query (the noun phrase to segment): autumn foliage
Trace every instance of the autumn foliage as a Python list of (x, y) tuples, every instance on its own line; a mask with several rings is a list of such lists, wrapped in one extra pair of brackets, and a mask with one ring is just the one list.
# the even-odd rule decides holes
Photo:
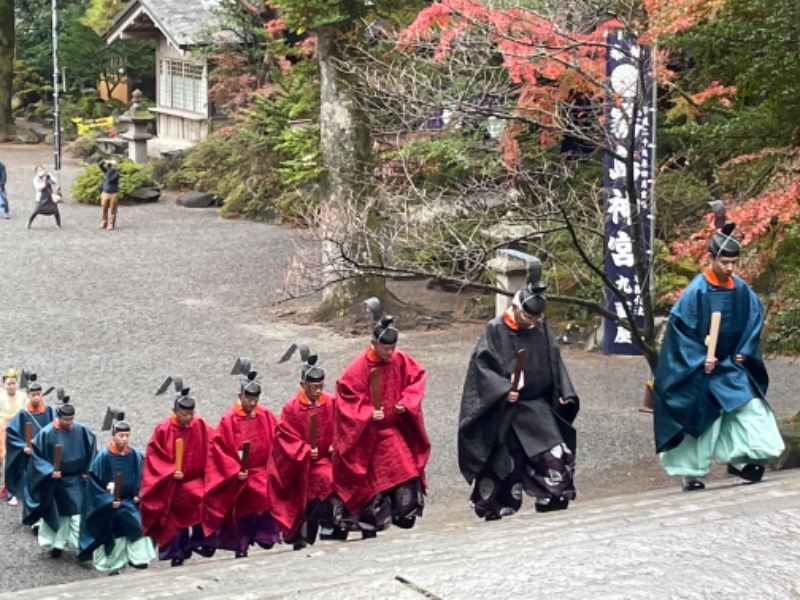
[[(478, 31), (483, 32), (489, 43), (498, 50), (511, 82), (520, 87), (516, 99), (516, 111), (519, 116), (536, 123), (540, 129), (540, 143), (546, 147), (557, 141), (557, 104), (568, 100), (577, 92), (589, 97), (600, 97), (604, 94), (605, 50), (605, 37), (609, 31), (621, 29), (622, 25), (617, 20), (609, 20), (585, 33), (562, 30), (554, 19), (517, 7), (494, 9), (472, 0), (445, 0), (433, 4), (419, 12), (413, 23), (400, 33), (398, 45), (400, 49), (412, 49), (420, 39), (433, 43), (433, 61), (441, 60), (451, 47), (461, 36)], [(508, 131), (501, 141), (505, 162), (512, 162), (517, 154), (513, 135)]]
[[(398, 44), (399, 49), (413, 49), (420, 40), (432, 45), (432, 57), (434, 61), (442, 60), (446, 53), (465, 36), (477, 32), (483, 32), (488, 43), (498, 50), (511, 82), (518, 87), (515, 110), (518, 117), (537, 125), (540, 144), (545, 147), (555, 145), (561, 138), (558, 107), (562, 103), (568, 103), (578, 94), (584, 98), (599, 100), (609, 92), (605, 72), (608, 33), (623, 31), (639, 39), (641, 43), (683, 30), (703, 18), (708, 18), (723, 4), (723, 0), (645, 0), (639, 18), (624, 24), (616, 19), (607, 19), (583, 31), (564, 28), (557, 18), (517, 6), (496, 8), (477, 0), (444, 0), (434, 3), (420, 11), (413, 23), (400, 33)], [(519, 155), (513, 132), (507, 132), (500, 141), (506, 167), (512, 168)], [(723, 104), (734, 90), (720, 86), (706, 90), (707, 97), (698, 97), (698, 103), (715, 94)], [(657, 79), (662, 82), (672, 75), (664, 66), (663, 54), (659, 54)]]
[(213, 82), (208, 92), (209, 99), (216, 104), (228, 108), (235, 108), (249, 104), (256, 90), (256, 74), (248, 67), (246, 58), (236, 52), (231, 48), (223, 48), (221, 52), (213, 56), (215, 63)]
[(647, 28), (643, 32), (639, 42), (646, 43), (656, 41), (659, 37), (677, 33), (691, 27), (700, 20), (710, 18), (725, 4), (725, 0), (643, 0), (642, 5), (647, 15)]
[[(758, 272), (760, 268), (770, 256), (769, 249), (748, 250), (768, 233), (785, 226), (793, 221), (800, 212), (800, 174), (794, 171), (779, 172), (763, 193), (739, 203), (732, 203), (727, 210), (727, 219), (736, 223), (736, 236), (745, 248), (741, 263), (741, 272), (743, 276), (748, 277)], [(688, 256), (701, 263), (707, 259), (707, 242), (715, 230), (713, 216), (709, 213), (702, 228), (686, 237), (670, 244), (674, 260)], [(723, 168), (735, 168), (749, 161), (760, 158), (763, 153), (738, 157), (728, 162)]]
[[(486, 40), (498, 50), (511, 82), (516, 85), (515, 114), (523, 120), (537, 124), (540, 145), (550, 146), (558, 142), (561, 136), (558, 119), (558, 105), (569, 101), (577, 93), (600, 102), (609, 91), (605, 74), (606, 38), (609, 32), (625, 31), (637, 38), (640, 43), (651, 43), (668, 37), (713, 17), (725, 5), (725, 0), (643, 0), (641, 13), (624, 24), (615, 19), (604, 21), (585, 31), (573, 31), (562, 27), (558, 20), (520, 7), (494, 8), (478, 0), (441, 0), (423, 9), (399, 37), (398, 48), (409, 50), (423, 40), (430, 46), (434, 62), (442, 60), (451, 48), (469, 34), (482, 31)], [(800, 177), (790, 173), (775, 178), (767, 190), (757, 196), (735, 204), (729, 210), (729, 218), (737, 222), (738, 235), (745, 246), (757, 240), (773, 227), (790, 222), (797, 216)], [(712, 107), (729, 108), (737, 92), (736, 88), (713, 80), (703, 90), (677, 98), (675, 105), (686, 104), (692, 113)], [(690, 255), (700, 262), (706, 253), (705, 245), (714, 228), (710, 214), (704, 227), (687, 238), (674, 242), (671, 247), (676, 256)], [(504, 163), (511, 170), (521, 155), (517, 137), (524, 131), (518, 124), (509, 124), (499, 141)], [(664, 68), (666, 55), (661, 50), (656, 61), (660, 68), (657, 78), (662, 84), (674, 74)], [(756, 260), (749, 260), (745, 270), (756, 268)], [(753, 156), (742, 156), (734, 160), (749, 161)]]
[(696, 105), (700, 105), (710, 100), (714, 100), (724, 107), (730, 106), (731, 102), (730, 98), (736, 95), (736, 86), (722, 86), (718, 81), (714, 81), (703, 90), (690, 96), (692, 102)]

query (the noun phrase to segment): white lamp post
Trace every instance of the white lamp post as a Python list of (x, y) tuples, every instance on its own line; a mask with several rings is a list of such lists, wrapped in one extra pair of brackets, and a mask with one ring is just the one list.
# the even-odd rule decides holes
[(61, 167), (61, 150), (60, 127), (59, 100), (59, 75), (57, 53), (57, 5), (56, 0), (52, 0), (52, 47), (53, 69), (53, 76), (54, 126), (53, 148), (54, 152), (54, 168), (57, 173)]

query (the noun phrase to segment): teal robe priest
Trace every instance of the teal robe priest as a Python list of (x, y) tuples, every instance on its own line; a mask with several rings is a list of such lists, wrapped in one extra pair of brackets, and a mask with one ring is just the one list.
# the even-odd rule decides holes
[[(765, 399), (769, 381), (759, 346), (759, 338), (763, 322), (763, 310), (760, 300), (739, 276), (732, 275), (732, 286), (719, 285), (710, 271), (696, 276), (672, 308), (654, 378), (654, 423), (656, 451), (663, 452), (677, 447), (687, 434), (697, 438), (713, 425), (722, 413), (731, 411), (755, 398)], [(712, 372), (706, 375), (704, 368), (707, 353), (706, 338), (709, 333), (712, 312), (721, 312), (720, 330), (715, 354), (717, 362)], [(745, 357), (743, 362), (736, 362), (735, 357), (739, 354)]]
[(31, 431), (33, 438), (45, 427), (54, 421), (56, 414), (55, 409), (44, 404), (35, 407), (29, 402), (8, 421), (5, 434), (5, 484), (8, 491), (11, 495), (22, 497), (29, 456), (24, 451), (27, 445), (25, 431), (27, 422), (32, 424)]
[[(23, 491), (24, 506), (23, 513), (23, 522), (28, 525), (34, 525), (41, 517), (54, 532), (59, 530), (61, 523), (61, 517), (80, 514), (85, 485), (85, 477), (96, 451), (95, 436), (89, 429), (75, 420), (69, 429), (59, 427), (57, 420), (42, 429), (32, 442), (32, 453), (27, 465), (26, 484)], [(60, 445), (62, 449), (60, 468), (62, 476), (57, 479), (52, 477), (54, 470), (54, 454), (56, 445)]]
[[(82, 511), (79, 547), (79, 558), (85, 560), (91, 558), (95, 549), (103, 545), (106, 554), (111, 553), (117, 538), (126, 538), (133, 543), (143, 536), (143, 532), (138, 504), (133, 499), (139, 497), (142, 472), (142, 454), (131, 446), (123, 453), (116, 451), (112, 442), (98, 453), (91, 465)], [(113, 509), (114, 494), (108, 489), (117, 474), (121, 475), (121, 487), (119, 491), (120, 507)]]

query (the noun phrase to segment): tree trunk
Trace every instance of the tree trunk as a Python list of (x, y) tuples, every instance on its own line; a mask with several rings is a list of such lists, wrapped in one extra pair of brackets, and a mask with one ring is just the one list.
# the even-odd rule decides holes
[[(326, 288), (319, 314), (321, 318), (335, 314), (363, 298), (373, 295), (385, 296), (385, 280), (371, 278), (343, 279), (343, 273), (336, 265), (342, 265), (339, 254), (344, 253), (359, 260), (369, 255), (370, 249), (361, 240), (349, 239), (346, 234), (349, 216), (367, 191), (364, 184), (366, 178), (359, 176), (368, 169), (370, 154), (370, 137), (368, 128), (354, 101), (352, 89), (346, 78), (336, 67), (335, 60), (342, 55), (342, 40), (346, 32), (334, 25), (318, 29), (318, 56), (320, 72), (320, 127), (322, 159), (325, 169), (321, 190), (321, 227), (324, 239), (322, 253), (326, 282), (331, 284)], [(329, 239), (346, 240), (347, 247), (341, 248)]]
[(0, 140), (6, 139), (13, 131), (12, 99), (13, 93), (13, 70), (15, 42), (14, 0), (0, 0)]

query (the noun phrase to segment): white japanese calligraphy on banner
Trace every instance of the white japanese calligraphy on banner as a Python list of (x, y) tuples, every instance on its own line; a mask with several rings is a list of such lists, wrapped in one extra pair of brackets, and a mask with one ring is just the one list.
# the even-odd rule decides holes
[[(640, 238), (645, 256), (649, 256), (651, 194), (653, 155), (653, 138), (654, 116), (648, 102), (652, 88), (649, 48), (640, 46), (632, 39), (610, 35), (606, 68), (610, 89), (606, 97), (605, 124), (608, 147), (612, 150), (604, 158), (604, 189), (605, 271), (609, 278), (625, 296), (627, 304), (640, 325), (644, 314), (641, 302), (641, 288), (634, 269), (635, 260), (631, 226), (631, 202), (626, 182), (628, 175), (627, 157), (633, 151), (632, 172), (638, 202), (632, 205), (637, 212), (641, 225)], [(639, 354), (639, 350), (634, 344), (629, 329), (616, 325), (611, 319), (606, 319), (604, 329), (604, 351), (608, 354)], [(617, 295), (605, 289), (605, 304), (607, 309), (622, 318), (626, 318), (625, 305)], [(631, 127), (633, 127), (633, 143), (631, 148)]]

